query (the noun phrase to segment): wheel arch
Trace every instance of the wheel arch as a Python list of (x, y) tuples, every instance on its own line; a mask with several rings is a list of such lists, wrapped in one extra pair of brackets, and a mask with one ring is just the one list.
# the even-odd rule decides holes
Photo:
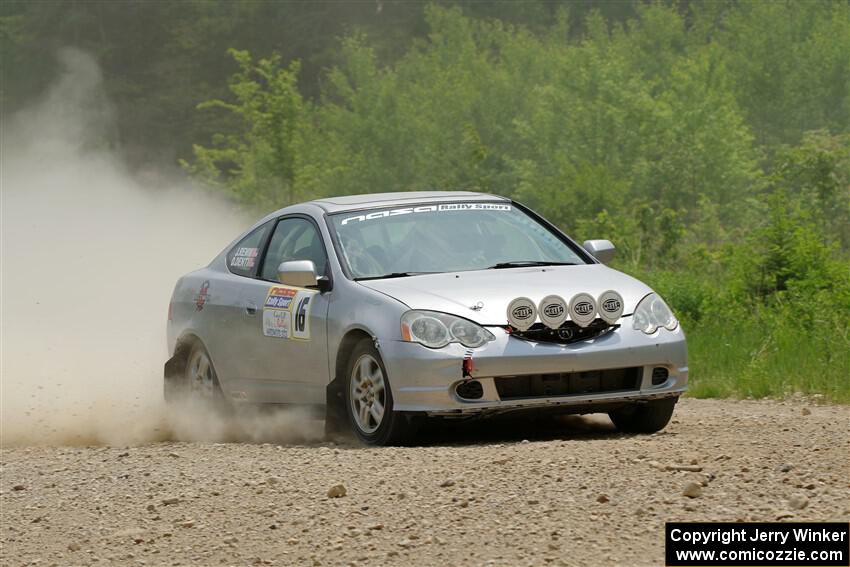
[(343, 423), (346, 419), (344, 392), (346, 376), (346, 369), (349, 357), (357, 344), (364, 339), (376, 340), (376, 336), (360, 326), (349, 330), (344, 334), (337, 349), (333, 370), (333, 376), (326, 389), (326, 421), (333, 421), (337, 423)]

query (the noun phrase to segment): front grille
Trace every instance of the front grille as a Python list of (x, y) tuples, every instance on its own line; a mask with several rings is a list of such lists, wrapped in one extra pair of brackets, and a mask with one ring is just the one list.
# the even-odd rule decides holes
[(526, 398), (564, 396), (619, 391), (639, 390), (641, 375), (641, 367), (626, 368), (567, 373), (543, 374), (503, 377), (498, 377), (494, 379), (497, 391), (502, 400)]
[(596, 338), (615, 330), (620, 325), (612, 325), (601, 319), (597, 318), (585, 327), (581, 327), (571, 320), (565, 322), (555, 331), (538, 322), (527, 330), (523, 331), (512, 329), (507, 329), (511, 336), (530, 341), (561, 344), (569, 344)]

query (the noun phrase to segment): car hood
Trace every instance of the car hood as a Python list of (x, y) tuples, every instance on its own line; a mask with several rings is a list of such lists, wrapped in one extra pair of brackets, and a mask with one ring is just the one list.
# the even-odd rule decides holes
[(624, 300), (624, 314), (631, 314), (640, 300), (653, 290), (636, 279), (600, 264), (591, 265), (537, 267), (430, 274), (392, 279), (361, 281), (360, 284), (399, 300), (413, 309), (433, 310), (454, 314), (471, 320), (483, 325), (507, 325), (507, 306), (515, 297), (525, 296), (537, 304), (547, 295), (558, 294), (568, 301), (578, 292), (586, 292), (597, 298), (603, 291), (614, 290), (620, 293)]

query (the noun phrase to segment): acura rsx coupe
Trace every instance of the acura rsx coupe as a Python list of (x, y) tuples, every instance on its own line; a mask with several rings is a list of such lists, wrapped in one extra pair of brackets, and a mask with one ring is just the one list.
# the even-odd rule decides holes
[(608, 240), (589, 240), (580, 245), (525, 206), (505, 198), (474, 192), (407, 192), (327, 198), (284, 208), (260, 220), (203, 268), (179, 279), (169, 305), (167, 332), (170, 358), (165, 365), (165, 395), (168, 402), (188, 397), (219, 408), (263, 404), (308, 405), (323, 409), (328, 427), (336, 430), (346, 422), (364, 443), (379, 445), (408, 441), (421, 417), (469, 418), (535, 409), (553, 409), (569, 414), (605, 412), (621, 432), (656, 432), (667, 425), (679, 396), (687, 389), (687, 341), (677, 320), (662, 298), (645, 284), (605, 265), (615, 253)]

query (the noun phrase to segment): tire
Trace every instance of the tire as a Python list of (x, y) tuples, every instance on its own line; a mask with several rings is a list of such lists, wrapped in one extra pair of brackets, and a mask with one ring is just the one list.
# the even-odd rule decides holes
[(199, 342), (195, 342), (190, 350), (185, 366), (182, 383), (183, 397), (186, 401), (217, 412), (226, 413), (229, 409), (229, 405), (222, 392), (218, 378), (210, 356), (203, 344)]
[(634, 404), (609, 412), (610, 419), (619, 431), (627, 433), (653, 433), (661, 430), (669, 423), (679, 397), (672, 397), (639, 404)]
[(344, 395), (346, 412), (352, 431), (365, 444), (378, 446), (403, 444), (411, 438), (415, 428), (412, 417), (404, 413), (394, 411), (392, 393), (383, 362), (371, 339), (363, 339), (354, 348), (349, 358), (346, 368)]

